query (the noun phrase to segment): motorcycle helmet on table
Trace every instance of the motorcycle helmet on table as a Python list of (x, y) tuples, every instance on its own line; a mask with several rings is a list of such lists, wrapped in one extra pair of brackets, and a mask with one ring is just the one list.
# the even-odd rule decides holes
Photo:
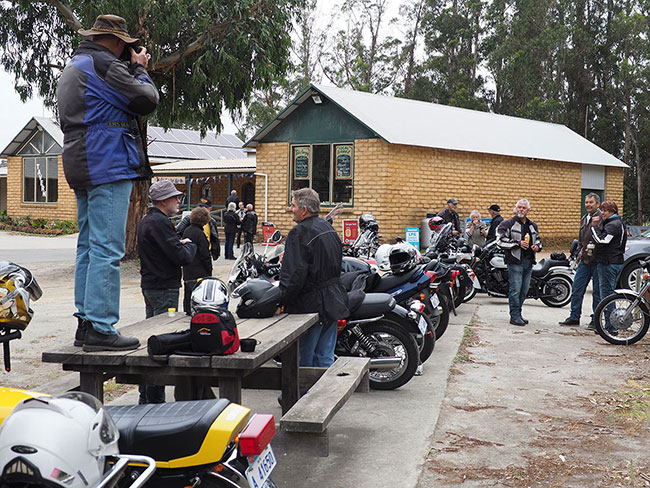
[(191, 295), (191, 311), (193, 315), (200, 311), (206, 311), (215, 310), (218, 308), (228, 309), (229, 301), (229, 296), (228, 289), (224, 282), (217, 278), (211, 277), (207, 277), (199, 280)]
[(37, 397), (22, 401), (0, 427), (0, 487), (85, 488), (96, 485), (102, 479), (107, 468), (107, 457), (118, 455), (119, 432), (110, 416), (105, 411), (97, 399), (85, 393), (75, 392), (56, 397)]
[(255, 318), (270, 317), (274, 315), (280, 305), (280, 301), (282, 297), (282, 290), (268, 281), (261, 279), (250, 279), (235, 289), (232, 296), (240, 299), (236, 312), (240, 318)]

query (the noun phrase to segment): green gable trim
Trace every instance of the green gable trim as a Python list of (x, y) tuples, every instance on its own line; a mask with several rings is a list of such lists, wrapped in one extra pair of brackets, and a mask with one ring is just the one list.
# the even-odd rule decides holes
[(310, 96), (302, 103), (278, 125), (258, 141), (264, 143), (279, 142), (288, 142), (296, 144), (329, 143), (362, 139), (374, 139), (380, 137), (323, 95), (321, 95), (322, 104), (315, 104)]

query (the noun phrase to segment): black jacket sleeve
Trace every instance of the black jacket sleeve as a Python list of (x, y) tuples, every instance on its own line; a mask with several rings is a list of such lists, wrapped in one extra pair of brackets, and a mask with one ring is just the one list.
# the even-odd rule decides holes
[(178, 236), (183, 236), (185, 230), (190, 224), (190, 217), (191, 216), (187, 215), (186, 216), (182, 218), (176, 227), (176, 231)]
[(162, 221), (160, 225), (152, 227), (152, 233), (155, 240), (160, 243), (161, 250), (172, 262), (179, 266), (189, 264), (194, 258), (197, 248), (196, 244), (192, 243), (181, 244), (177, 234), (171, 222), (167, 218), (167, 221)]

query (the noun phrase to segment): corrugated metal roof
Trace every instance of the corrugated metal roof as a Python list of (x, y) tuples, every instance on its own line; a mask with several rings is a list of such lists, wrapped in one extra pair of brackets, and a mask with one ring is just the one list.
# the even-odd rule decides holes
[(246, 158), (225, 160), (221, 159), (213, 160), (186, 160), (152, 166), (153, 173), (158, 176), (167, 175), (189, 175), (227, 173), (254, 173), (256, 170), (256, 160), (251, 156)]
[(608, 166), (627, 167), (624, 163), (594, 144), (562, 125), (531, 120), (394, 97), (385, 96), (321, 85), (313, 85), (295, 100), (273, 121), (244, 145), (252, 148), (302, 103), (311, 103), (311, 94), (320, 93), (389, 143), (539, 159)]
[[(233, 134), (219, 134), (209, 133), (202, 139), (199, 131), (182, 129), (170, 129), (166, 131), (160, 127), (150, 126), (147, 129), (147, 136), (149, 141), (148, 152), (150, 158), (185, 159), (233, 159), (246, 158), (247, 152), (242, 149), (243, 142)], [(0, 154), (3, 157), (11, 156), (17, 153), (35, 129), (39, 125), (63, 148), (63, 134), (56, 120), (43, 117), (33, 117)]]

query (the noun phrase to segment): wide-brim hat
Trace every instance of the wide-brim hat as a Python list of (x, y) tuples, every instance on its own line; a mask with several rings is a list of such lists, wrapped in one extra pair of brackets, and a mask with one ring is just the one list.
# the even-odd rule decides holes
[(129, 35), (126, 26), (126, 22), (124, 18), (114, 15), (101, 15), (96, 18), (95, 23), (91, 29), (81, 29), (77, 32), (82, 36), (87, 37), (97, 35), (112, 35), (122, 40), (127, 44), (136, 44), (139, 40), (138, 38), (134, 38)]
[(175, 196), (182, 195), (182, 192), (178, 191), (173, 183), (169, 180), (162, 180), (156, 182), (151, 185), (149, 189), (149, 193), (151, 200), (155, 202), (162, 201)]

